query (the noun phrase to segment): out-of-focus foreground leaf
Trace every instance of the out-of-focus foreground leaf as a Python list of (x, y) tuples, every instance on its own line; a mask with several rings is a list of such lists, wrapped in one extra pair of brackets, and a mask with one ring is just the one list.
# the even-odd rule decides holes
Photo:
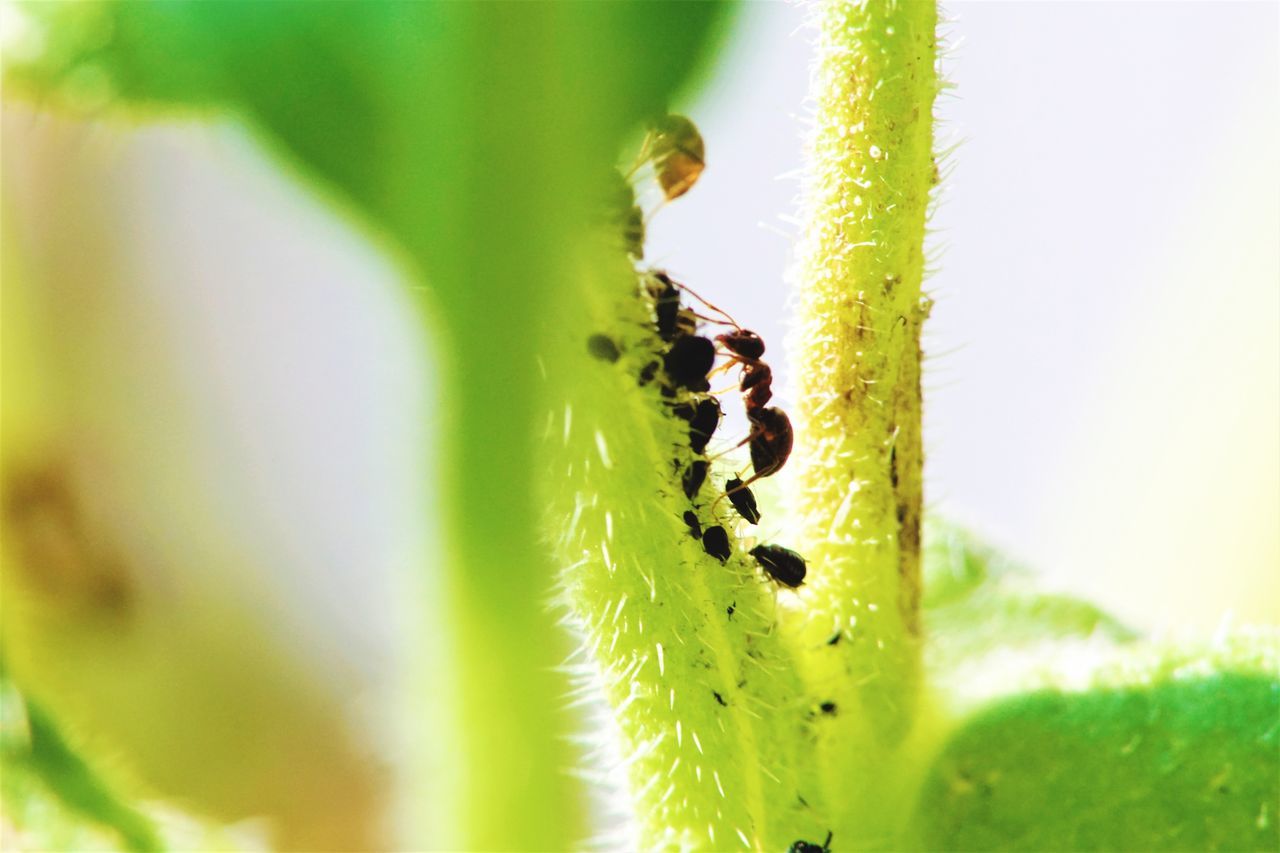
[(432, 319), (447, 390), (441, 407), (446, 428), (444, 504), (449, 538), (433, 556), (447, 562), (458, 679), (442, 718), (455, 722), (437, 733), (462, 745), (427, 810), (432, 844), (472, 848), (563, 848), (575, 837), (577, 800), (562, 769), (574, 761), (558, 738), (567, 728), (556, 707), (564, 686), (550, 673), (561, 652), (543, 603), (550, 573), (537, 547), (532, 489), (537, 334), (568, 271), (564, 248), (575, 240), (623, 136), (664, 109), (675, 88), (687, 79), (725, 15), (724, 5), (707, 3), (318, 3), (294, 4), (174, 2), (35, 4), (27, 8), (42, 29), (43, 53), (8, 72), (10, 88), (56, 105), (130, 108), (137, 117), (172, 110), (233, 110), (258, 127), (284, 154), (356, 211), (425, 285), (424, 316)]
[[(159, 834), (149, 818), (119, 799), (65, 740), (45, 711), (37, 703), (23, 700), (4, 674), (0, 672), (0, 763), (4, 764), (3, 785), (5, 819), (13, 825), (5, 830), (43, 833), (38, 839), (25, 834), (16, 839), (18, 846), (45, 849), (68, 849), (109, 848), (111, 840), (133, 851), (161, 850)], [(86, 827), (97, 823), (97, 831)]]
[(0, 846), (7, 850), (125, 850), (142, 852), (166, 849), (204, 849), (237, 850), (260, 849), (261, 841), (244, 833), (232, 834), (174, 811), (154, 806), (141, 807), (125, 802), (102, 775), (89, 764), (41, 706), (18, 692), (4, 670), (0, 667), (0, 764), (5, 772), (0, 773)]

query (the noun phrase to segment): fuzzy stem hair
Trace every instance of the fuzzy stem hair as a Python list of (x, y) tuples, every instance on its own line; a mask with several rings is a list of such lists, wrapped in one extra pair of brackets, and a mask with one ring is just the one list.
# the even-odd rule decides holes
[(813, 574), (805, 618), (796, 629), (799, 649), (813, 649), (831, 637), (835, 652), (802, 656), (807, 692), (828, 697), (841, 711), (838, 720), (819, 731), (823, 786), (831, 809), (856, 800), (855, 813), (871, 816), (888, 793), (884, 775), (914, 726), (920, 707), (920, 524), (923, 499), (919, 330), (930, 305), (921, 295), (926, 213), (935, 176), (932, 106), (939, 87), (936, 65), (937, 6), (925, 0), (822, 3), (815, 11), (819, 32), (812, 94), (816, 109), (798, 273), (796, 469), (792, 502)]

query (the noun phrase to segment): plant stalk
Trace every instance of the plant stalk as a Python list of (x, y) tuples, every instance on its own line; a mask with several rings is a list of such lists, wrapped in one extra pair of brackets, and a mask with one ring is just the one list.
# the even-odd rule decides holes
[(920, 528), (922, 504), (920, 329), (930, 304), (921, 294), (926, 211), (935, 176), (932, 107), (939, 85), (935, 66), (937, 9), (933, 1), (824, 3), (816, 11), (819, 32), (812, 94), (816, 109), (804, 233), (800, 249), (797, 366), (799, 381), (793, 502), (812, 579), (805, 620), (796, 630), (800, 649), (820, 649), (804, 655), (806, 686), (838, 707), (839, 719), (819, 729), (818, 748), (830, 807), (838, 814), (852, 799), (863, 816), (877, 813), (876, 803), (887, 795), (881, 774), (914, 726), (921, 688), (920, 619)]

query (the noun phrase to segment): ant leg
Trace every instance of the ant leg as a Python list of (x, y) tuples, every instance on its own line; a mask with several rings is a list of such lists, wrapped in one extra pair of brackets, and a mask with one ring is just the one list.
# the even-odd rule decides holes
[(748, 436), (738, 443), (712, 456), (708, 456), (708, 461), (714, 461), (749, 443), (760, 435), (760, 431), (753, 429)]
[(624, 176), (627, 181), (630, 181), (643, 166), (650, 161), (652, 155), (653, 139), (653, 131), (646, 132), (636, 159), (630, 169), (626, 172)]
[[(727, 490), (715, 499), (710, 508), (713, 513), (716, 506), (731, 494), (745, 490), (754, 482), (762, 478), (760, 474), (754, 474), (746, 480), (739, 483), (739, 485), (731, 489)], [(741, 480), (740, 472), (736, 477)]]
[[(714, 368), (708, 375), (708, 377), (713, 376), (719, 373), (724, 372), (730, 369), (736, 364), (741, 364), (736, 358), (731, 358), (731, 359)], [(738, 390), (737, 388), (730, 388), (726, 393)]]

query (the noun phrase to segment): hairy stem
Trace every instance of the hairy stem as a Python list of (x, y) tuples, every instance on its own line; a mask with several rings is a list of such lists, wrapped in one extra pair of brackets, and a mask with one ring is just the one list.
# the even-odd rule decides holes
[[(725, 501), (714, 502), (726, 475), (715, 470), (691, 500), (682, 488), (681, 472), (693, 459), (687, 423), (671, 414), (673, 401), (660, 392), (661, 376), (647, 383), (640, 377), (662, 347), (633, 271), (614, 249), (585, 262), (584, 287), (555, 313), (558, 321), (542, 351), (548, 375), (544, 497), (553, 549), (565, 566), (560, 579), (567, 620), (583, 641), (581, 664), (573, 667), (583, 697), (602, 696), (612, 708), (616, 742), (624, 778), (619, 779), (636, 819), (633, 836), (616, 842), (625, 849), (784, 849), (800, 835), (817, 831), (816, 817), (806, 802), (815, 796), (809, 774), (812, 743), (796, 664), (777, 629), (783, 595), (763, 576), (737, 539), (748, 534)], [(705, 552), (681, 517), (694, 512), (703, 529), (723, 524), (733, 542), (733, 553), (725, 563)], [(621, 352), (615, 361), (588, 356), (587, 338), (593, 334), (608, 336)]]
[(818, 60), (813, 82), (816, 117), (805, 228), (799, 264), (797, 466), (794, 501), (807, 554), (813, 567), (807, 618), (798, 630), (801, 649), (832, 641), (834, 651), (804, 655), (804, 676), (811, 692), (828, 696), (841, 710), (838, 722), (820, 729), (823, 782), (833, 809), (853, 798), (868, 815), (886, 794), (875, 767), (880, 755), (884, 765), (915, 722), (920, 685), (920, 535), (922, 462), (919, 333), (929, 305), (921, 296), (926, 209), (935, 174), (931, 109), (939, 85), (935, 68), (937, 8), (933, 2), (874, 0), (865, 3), (835, 2), (818, 7)]

